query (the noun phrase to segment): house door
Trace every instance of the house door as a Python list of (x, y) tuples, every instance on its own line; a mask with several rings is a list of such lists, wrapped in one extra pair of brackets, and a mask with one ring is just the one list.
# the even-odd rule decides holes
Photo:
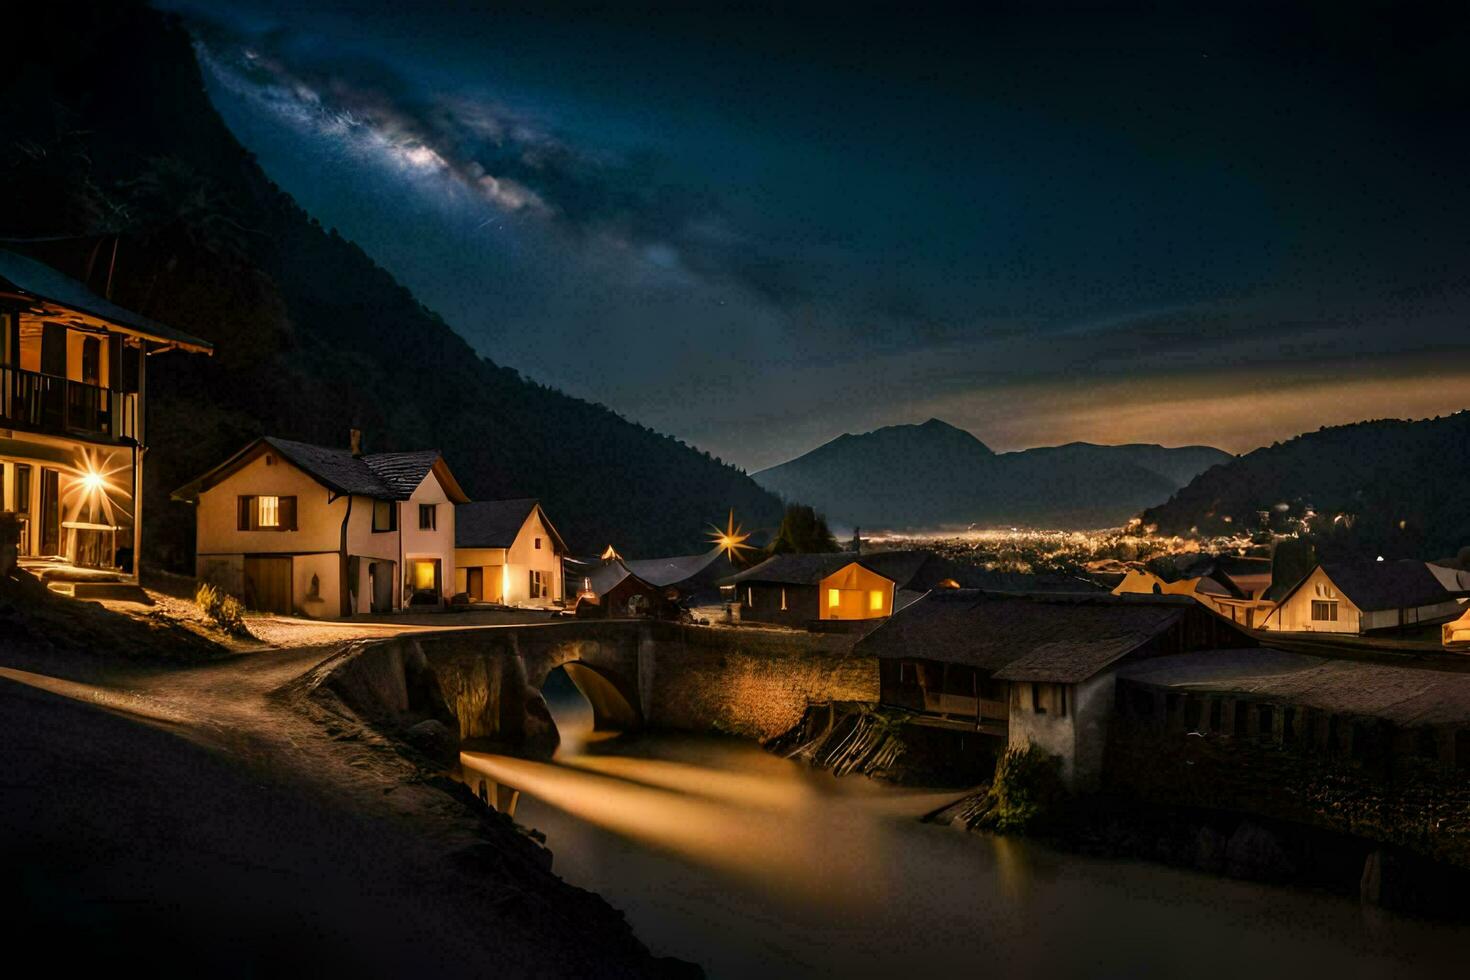
[(368, 569), (369, 577), (370, 610), (373, 614), (392, 612), (393, 576), (393, 562), (371, 562)]
[(286, 614), (292, 613), (292, 562), (290, 557), (267, 557), (245, 556), (244, 563), (245, 603), (248, 609)]
[(472, 601), (483, 601), (483, 567), (469, 567), (466, 571), (467, 596)]
[(41, 471), (40, 516), (40, 538), (41, 546), (39, 554), (45, 556), (55, 556), (60, 554), (60, 536), (59, 471), (43, 467)]

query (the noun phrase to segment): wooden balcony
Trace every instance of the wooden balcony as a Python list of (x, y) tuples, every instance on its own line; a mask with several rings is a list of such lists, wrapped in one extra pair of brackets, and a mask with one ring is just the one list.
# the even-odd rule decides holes
[(15, 428), (55, 435), (79, 437), (94, 441), (122, 442), (136, 439), (138, 434), (138, 395), (11, 367), (0, 367), (0, 427)]

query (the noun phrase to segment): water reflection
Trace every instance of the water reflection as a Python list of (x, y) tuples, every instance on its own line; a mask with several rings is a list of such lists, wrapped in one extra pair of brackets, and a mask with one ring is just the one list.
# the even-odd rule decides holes
[(1319, 894), (1271, 888), (1143, 864), (1062, 855), (1022, 840), (967, 835), (914, 820), (952, 796), (898, 791), (856, 778), (836, 780), (732, 739), (669, 736), (582, 740), (591, 720), (570, 695), (551, 686), (547, 696), (565, 740), (553, 763), (466, 752), (463, 765), (524, 791), (517, 820), (546, 832), (560, 875), (600, 893), (627, 913), (636, 931), (655, 951), (700, 962), (712, 977), (863, 976), (945, 971), (1019, 976), (1240, 977), (1311, 971), (1346, 977), (1462, 975), (1458, 962), (1470, 938), (1463, 930), (1379, 915), (1368, 916), (1353, 902)]

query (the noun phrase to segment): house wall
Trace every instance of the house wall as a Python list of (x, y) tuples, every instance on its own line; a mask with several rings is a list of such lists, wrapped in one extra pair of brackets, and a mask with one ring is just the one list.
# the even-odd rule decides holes
[[(818, 594), (819, 618), (823, 620), (859, 620), (883, 618), (892, 613), (894, 582), (853, 562), (821, 580)], [(874, 609), (870, 598), (874, 592), (880, 597), (878, 607)], [(832, 591), (836, 592), (837, 606), (832, 604)]]
[[(43, 555), (41, 498), (42, 468), (58, 471), (59, 499), (59, 522), (75, 521), (102, 523), (119, 526), (115, 542), (119, 549), (133, 549), (133, 481), (131, 449), (103, 446), (59, 436), (16, 432), (0, 439), (0, 506), (14, 511), (18, 503), (21, 479), (19, 465), (31, 468), (26, 484), (29, 492), (25, 539), (17, 554), (22, 557)], [(107, 485), (102, 491), (87, 492), (79, 482), (89, 466), (107, 477)], [(70, 530), (61, 527), (55, 552), (70, 556)]]
[(505, 570), (507, 548), (456, 548), (455, 555), (454, 593), (467, 593), (467, 569), (474, 567), (482, 568), (484, 591), (483, 600), (487, 602), (502, 602), (508, 574)]
[(399, 532), (374, 532), (373, 527), (374, 502), (371, 498), (356, 496), (351, 499), (351, 512), (348, 518), (347, 551), (349, 557), (357, 557), (356, 583), (349, 583), (349, 595), (356, 595), (350, 609), (351, 613), (371, 613), (371, 595), (369, 589), (369, 563), (375, 561), (392, 562), (390, 577), (393, 583), (393, 606), (398, 609), (402, 606), (401, 539)]
[[(743, 582), (736, 585), (736, 598), (740, 605), (740, 615), (742, 620), (773, 623), (797, 627), (802, 627), (819, 619), (817, 587), (812, 585), (781, 585), (773, 583)], [(786, 610), (780, 608), (783, 589), (786, 594)]]
[[(455, 584), (454, 507), (435, 474), (431, 470), (407, 500), (400, 503), (399, 526), (402, 537), (403, 563), (400, 574), (405, 597), (412, 597), (411, 575), (415, 559), (437, 559), (440, 563), (440, 599), (445, 602), (452, 596)], [(426, 504), (436, 505), (436, 528), (429, 530), (419, 528), (419, 506)]]
[[(1360, 610), (1345, 597), (1341, 595), (1320, 566), (1306, 580), (1269, 618), (1262, 627), (1269, 630), (1344, 633), (1360, 633)], [(1314, 621), (1311, 617), (1311, 605), (1312, 601), (1338, 601), (1338, 617), (1336, 621)]]
[[(508, 551), (506, 567), (507, 589), (504, 601), (513, 605), (548, 606), (565, 596), (563, 577), (562, 554), (558, 552), (537, 507), (526, 521)], [(532, 601), (529, 595), (530, 573), (534, 570), (540, 571), (548, 585), (549, 595)], [(536, 540), (540, 539), (540, 548), (536, 547)]]
[(1363, 615), (1362, 628), (1368, 630), (1392, 628), (1440, 620), (1454, 616), (1461, 611), (1461, 606), (1456, 599), (1448, 599), (1444, 602), (1426, 606), (1370, 612)]
[(1008, 745), (1019, 748), (1032, 745), (1061, 759), (1061, 774), (1064, 784), (1074, 792), (1087, 792), (1096, 788), (1100, 779), (1109, 723), (1114, 709), (1115, 677), (1113, 671), (1106, 671), (1081, 683), (1051, 686), (1064, 688), (1065, 696), (1065, 711), (1051, 710), (1041, 714), (1034, 709), (1033, 684), (1028, 682), (1011, 683)]
[[(329, 500), (330, 492), (314, 479), (275, 453), (267, 452), (248, 463), (214, 486), (200, 494), (196, 508), (196, 553), (200, 559), (220, 554), (274, 554), (324, 552), (340, 553), (342, 521), (347, 511), (347, 499)], [(240, 531), (237, 527), (237, 498), (242, 495), (296, 496), (297, 500), (297, 531)]]

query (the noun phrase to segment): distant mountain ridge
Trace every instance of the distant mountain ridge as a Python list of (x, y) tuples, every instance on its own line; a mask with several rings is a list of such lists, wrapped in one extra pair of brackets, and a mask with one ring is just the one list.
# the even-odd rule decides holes
[(811, 503), (835, 522), (872, 528), (907, 529), (999, 524), (1084, 528), (1122, 525), (1143, 508), (1164, 500), (1204, 470), (1234, 458), (1227, 453), (1204, 445), (1172, 448), (1146, 444), (1111, 446), (1078, 443), (997, 454), (971, 433), (935, 418), (921, 424), (887, 426), (864, 434), (845, 434), (789, 462), (752, 474), (758, 484), (787, 499)]
[(1470, 410), (1446, 417), (1418, 421), (1380, 420), (1324, 428), (1252, 452), (1198, 476), (1163, 503), (1142, 513), (1143, 522), (1166, 534), (1220, 534), (1267, 527), (1279, 531), (1300, 531), (1304, 525), (1336, 553), (1431, 558), (1450, 556), (1470, 541)]

